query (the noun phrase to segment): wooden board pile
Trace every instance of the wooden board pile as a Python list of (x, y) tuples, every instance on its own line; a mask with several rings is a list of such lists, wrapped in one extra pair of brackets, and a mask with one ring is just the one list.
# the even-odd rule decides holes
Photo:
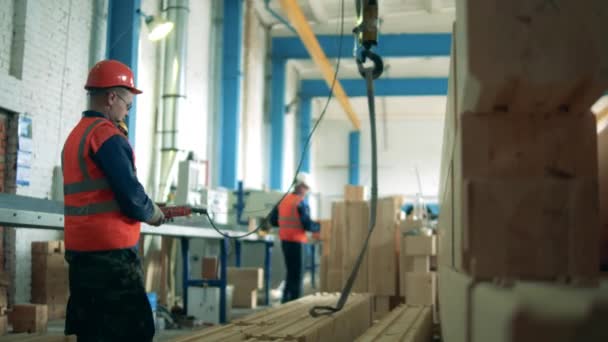
[(243, 341), (293, 341), (305, 342), (328, 341), (353, 341), (371, 326), (371, 296), (367, 294), (352, 294), (342, 311), (330, 315), (314, 318), (309, 315), (309, 310), (316, 305), (334, 305), (338, 298), (338, 294), (316, 294), (253, 314), (230, 324), (207, 329), (189, 335), (176, 338), (171, 342), (214, 341), (220, 342)]
[[(597, 142), (595, 118), (589, 110), (590, 106), (608, 87), (608, 47), (603, 39), (607, 32), (608, 8), (602, 0), (546, 2), (483, 0), (457, 0), (444, 137), (440, 192), (441, 212), (439, 226), (440, 301), (444, 341), (526, 341), (534, 334), (542, 334), (558, 326), (553, 318), (530, 312), (536, 321), (530, 325), (517, 325), (523, 330), (515, 332), (513, 322), (522, 318), (510, 302), (516, 300), (527, 304), (511, 286), (522, 281), (542, 281), (539, 286), (549, 291), (560, 282), (573, 292), (579, 291), (573, 285), (588, 285), (592, 294), (598, 291), (599, 230)], [(564, 318), (568, 324), (590, 323), (586, 310)], [(462, 277), (472, 285), (482, 283), (487, 292), (465, 286), (457, 287), (454, 282)], [(446, 326), (463, 326), (466, 333), (456, 334)], [(493, 330), (498, 335), (477, 334), (478, 329)], [(452, 310), (458, 307), (463, 311), (456, 315)]]
[[(355, 264), (368, 233), (369, 225), (370, 203), (363, 200), (364, 190), (355, 191), (353, 186), (346, 186), (345, 191), (345, 202), (333, 202), (331, 223), (324, 223), (321, 229), (321, 238), (323, 242), (323, 251), (321, 261), (321, 291), (333, 292), (342, 290)], [(391, 297), (400, 298), (399, 280), (399, 216), (402, 197), (389, 197), (378, 200), (376, 226), (353, 287), (352, 291), (362, 293), (370, 293), (374, 295), (374, 319), (378, 319), (390, 309)]]
[(376, 323), (361, 336), (355, 342), (374, 342), (379, 341), (394, 342), (427, 342), (431, 341), (432, 335), (432, 317), (431, 308), (427, 306), (411, 306), (401, 305), (393, 310), (384, 318), (380, 322)]
[(436, 301), (436, 272), (431, 272), (431, 257), (436, 255), (436, 237), (420, 235), (417, 236), (407, 235), (402, 237), (401, 242), (400, 272), (401, 280), (401, 293), (406, 294), (405, 298), (407, 305), (433, 305)]
[(66, 307), (69, 294), (69, 287), (68, 266), (64, 258), (65, 249), (63, 241), (46, 241), (42, 242), (32, 242), (31, 247), (32, 258), (31, 287), (31, 302), (37, 304), (45, 304), (48, 308), (48, 318), (51, 320), (64, 318), (66, 313)]

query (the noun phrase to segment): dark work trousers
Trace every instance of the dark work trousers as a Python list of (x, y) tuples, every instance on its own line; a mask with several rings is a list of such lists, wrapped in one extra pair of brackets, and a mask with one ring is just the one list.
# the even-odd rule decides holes
[(303, 277), (304, 269), (303, 260), (304, 244), (296, 242), (284, 241), (281, 242), (286, 268), (286, 280), (282, 300), (282, 304), (300, 298), (303, 291)]

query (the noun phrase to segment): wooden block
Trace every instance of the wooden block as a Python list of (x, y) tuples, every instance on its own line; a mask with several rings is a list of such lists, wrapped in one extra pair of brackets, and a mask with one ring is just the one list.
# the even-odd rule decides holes
[(608, 51), (604, 39), (607, 32), (604, 26), (608, 11), (603, 0), (587, 0), (582, 4), (576, 0), (536, 3), (525, 0), (508, 1), (494, 0), (464, 0), (456, 2), (456, 27), (454, 37), (457, 48), (457, 68), (459, 75), (459, 102), (464, 110), (476, 111), (515, 110), (527, 109), (531, 112), (544, 112), (564, 108), (574, 112), (588, 109), (607, 87)]
[(365, 186), (346, 185), (344, 189), (344, 200), (347, 202), (358, 202), (365, 201)]
[(411, 305), (433, 305), (434, 303), (436, 284), (434, 273), (406, 273), (405, 278), (406, 304)]
[(368, 283), (368, 291), (376, 295), (389, 296), (398, 294), (396, 278), (398, 274), (398, 268), (395, 247), (395, 240), (399, 225), (399, 216), (400, 210), (403, 200), (400, 196), (378, 199), (377, 220), (374, 232), (371, 237), (368, 249), (369, 266)]
[(32, 254), (65, 254), (65, 246), (63, 241), (43, 241), (41, 242), (31, 242), (31, 248)]
[(608, 331), (604, 327), (608, 317), (608, 282), (604, 281), (596, 288), (573, 287), (565, 284), (545, 282), (518, 281), (508, 287), (502, 287), (489, 282), (474, 282), (472, 278), (453, 269), (440, 266), (440, 280), (441, 326), (443, 339), (447, 341), (461, 341), (480, 342), (484, 341), (511, 342), (554, 341), (558, 342), (583, 341), (591, 341), (595, 342), (606, 341)]
[(347, 244), (347, 229), (345, 220), (346, 214), (346, 202), (334, 202), (332, 206), (332, 215), (330, 247), (331, 252), (328, 267), (328, 287), (330, 291), (339, 291), (342, 287), (342, 275), (346, 258), (345, 254), (348, 247)]
[(320, 291), (323, 292), (329, 292), (328, 285), (328, 262), (329, 264), (328, 258), (330, 257), (322, 255), (321, 258), (319, 270), (320, 284)]
[(48, 310), (46, 305), (32, 304), (17, 304), (12, 307), (12, 311), (9, 315), (9, 321), (13, 328), (13, 332), (26, 332), (30, 333), (39, 332), (46, 332), (48, 320)]
[(264, 282), (263, 269), (254, 267), (228, 267), (227, 272), (228, 282), (234, 285), (235, 289), (242, 289), (248, 291), (260, 289), (264, 288)]
[(434, 235), (432, 236), (416, 235), (418, 236), (407, 236), (403, 237), (404, 243), (402, 246), (402, 253), (407, 256), (427, 256), (436, 255), (436, 238)]
[(600, 194), (599, 198), (600, 204), (600, 220), (602, 225), (601, 236), (601, 256), (602, 264), (608, 268), (608, 128), (604, 128), (598, 135), (598, 142), (599, 182), (599, 190)]
[(8, 308), (8, 298), (7, 289), (4, 287), (0, 287), (0, 316), (5, 315), (6, 315), (6, 311)]
[(431, 257), (427, 256), (405, 256), (400, 259), (404, 263), (404, 267), (402, 268), (403, 272), (408, 273), (426, 273), (430, 272), (431, 262)]
[(402, 305), (394, 310), (379, 322), (375, 324), (356, 340), (358, 342), (365, 342), (380, 341), (385, 342), (394, 341), (417, 342), (427, 342), (431, 340), (432, 334), (432, 326), (431, 311), (429, 307), (413, 307)]
[(375, 296), (373, 300), (373, 306), (372, 319), (373, 321), (377, 321), (382, 319), (391, 311), (390, 308), (390, 297), (386, 296)]
[(6, 315), (0, 315), (0, 336), (5, 335), (8, 331), (8, 319)]
[(419, 229), (423, 227), (423, 223), (422, 220), (418, 220), (410, 219), (408, 217), (408, 219), (401, 221), (399, 225), (399, 230), (400, 228), (401, 233), (406, 233), (412, 230), (414, 230)]
[(55, 320), (64, 319), (66, 316), (67, 304), (67, 300), (65, 303), (49, 304), (47, 304), (48, 312), (48, 320)]
[(244, 308), (255, 309), (257, 306), (257, 290), (251, 290), (237, 289), (236, 286), (233, 292), (232, 303), (233, 308)]
[(466, 209), (463, 213), (463, 224), (466, 228), (463, 232), (462, 244), (457, 247), (462, 253), (462, 270), (482, 278), (503, 277), (515, 277), (523, 279), (551, 279), (562, 276), (597, 279), (598, 273), (599, 247), (597, 243), (599, 236), (596, 189), (595, 182), (579, 180), (531, 180), (467, 180), (463, 197), (466, 201)]
[(218, 262), (218, 258), (214, 257), (204, 257), (202, 260), (202, 278), (205, 279), (218, 279), (218, 269), (219, 265)]

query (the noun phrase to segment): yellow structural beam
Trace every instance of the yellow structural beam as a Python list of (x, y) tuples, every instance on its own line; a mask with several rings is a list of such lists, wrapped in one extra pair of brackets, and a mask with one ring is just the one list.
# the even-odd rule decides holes
[[(326, 56), (319, 43), (303, 12), (295, 0), (280, 0), (281, 7), (286, 14), (291, 24), (295, 29), (310, 55), (315, 63), (321, 71), (323, 76), (330, 88), (334, 78), (335, 71), (333, 67)], [(350, 103), (346, 94), (339, 81), (336, 80), (333, 91), (335, 97), (340, 103), (354, 127), (358, 130), (360, 129), (360, 122)]]

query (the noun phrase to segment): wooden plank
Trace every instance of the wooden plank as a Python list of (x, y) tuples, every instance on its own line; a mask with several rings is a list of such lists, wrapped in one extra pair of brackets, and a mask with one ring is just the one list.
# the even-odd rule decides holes
[(600, 194), (599, 198), (600, 204), (600, 220), (602, 225), (601, 234), (601, 259), (604, 266), (608, 268), (608, 128), (605, 128), (599, 133), (598, 138), (599, 180), (599, 188)]
[(332, 228), (330, 244), (331, 255), (329, 259), (328, 270), (328, 292), (341, 291), (343, 284), (343, 266), (345, 258), (347, 236), (345, 219), (346, 213), (346, 204), (343, 202), (335, 202), (332, 206)]
[(386, 296), (375, 296), (373, 299), (373, 303), (372, 320), (377, 321), (383, 319), (390, 311), (390, 297)]
[[(348, 202), (346, 205), (346, 242), (345, 259), (343, 271), (343, 284), (347, 279), (352, 271), (363, 246), (369, 230), (369, 215), (370, 211), (368, 202)], [(359, 269), (352, 291), (362, 293), (368, 292), (369, 261), (368, 257), (369, 253), (366, 253)]]
[(399, 271), (396, 260), (395, 241), (396, 232), (399, 226), (398, 216), (402, 202), (402, 198), (398, 196), (378, 199), (377, 218), (375, 229), (370, 240), (368, 254), (369, 260), (368, 291), (376, 295), (390, 296), (398, 294), (395, 278)]
[(427, 342), (431, 340), (432, 328), (432, 320), (431, 309), (428, 307), (413, 307), (403, 305), (394, 310), (379, 322), (373, 325), (367, 332), (355, 341), (360, 342), (383, 341), (423, 342)]
[(468, 0), (456, 2), (456, 39), (461, 47), (458, 51), (459, 93), (463, 111), (478, 112), (500, 110), (520, 111), (524, 110), (537, 113), (554, 111), (561, 107), (576, 112), (587, 110), (608, 87), (608, 77), (605, 72), (608, 68), (608, 48), (605, 43), (605, 38), (608, 33), (605, 22), (608, 17), (608, 10), (603, 0), (569, 0), (538, 3), (525, 0), (504, 1), (500, 0)]
[(331, 252), (331, 238), (332, 234), (331, 225), (332, 221), (330, 220), (321, 220), (319, 221), (320, 225), (320, 234), (322, 246), (322, 256), (329, 256)]
[(425, 256), (405, 256), (400, 259), (403, 264), (400, 273), (404, 274), (405, 273), (413, 273), (411, 272), (420, 273), (426, 273), (430, 272), (431, 266), (431, 257)]
[(262, 289), (264, 285), (264, 272), (263, 268), (251, 267), (227, 267), (227, 278), (229, 283), (234, 285), (236, 289), (237, 288), (241, 288), (249, 291), (256, 289)]

